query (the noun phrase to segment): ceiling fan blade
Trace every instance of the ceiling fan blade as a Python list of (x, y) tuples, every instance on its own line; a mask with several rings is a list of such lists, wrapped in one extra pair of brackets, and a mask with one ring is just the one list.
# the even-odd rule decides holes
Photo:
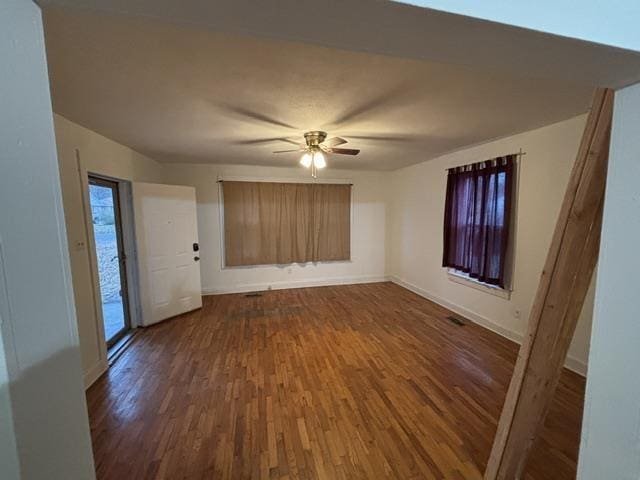
[(290, 150), (284, 150), (271, 152), (276, 154), (281, 153), (298, 152), (303, 151), (303, 149), (294, 149)]
[(340, 145), (347, 143), (347, 140), (344, 139), (340, 137), (335, 137), (327, 139), (326, 140), (322, 142), (322, 144), (328, 147), (332, 147)]
[(337, 148), (331, 148), (327, 150), (329, 151), (329, 153), (335, 154), (356, 155), (361, 151), (357, 149)]

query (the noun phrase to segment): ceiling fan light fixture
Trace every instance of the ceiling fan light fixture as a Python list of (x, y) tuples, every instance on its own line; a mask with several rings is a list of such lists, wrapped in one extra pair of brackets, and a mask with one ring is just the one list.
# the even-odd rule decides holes
[(360, 151), (359, 149), (343, 148), (337, 148), (335, 147), (349, 142), (341, 137), (327, 138), (327, 133), (323, 131), (309, 131), (304, 134), (305, 143), (300, 145), (298, 149), (288, 150), (283, 150), (272, 152), (277, 154), (295, 152), (303, 152), (299, 162), (302, 166), (311, 170), (311, 174), (313, 178), (317, 178), (317, 171), (326, 168), (327, 164), (325, 154), (335, 155), (357, 155)]
[(312, 164), (313, 159), (311, 154), (307, 152), (301, 157), (300, 164), (306, 168), (309, 168)]

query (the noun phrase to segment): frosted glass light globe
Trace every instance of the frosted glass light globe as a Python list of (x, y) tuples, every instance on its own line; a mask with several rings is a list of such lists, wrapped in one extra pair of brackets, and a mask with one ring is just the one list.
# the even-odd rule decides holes
[(300, 161), (300, 164), (306, 168), (308, 168), (311, 166), (312, 162), (312, 155), (309, 153), (305, 153), (302, 157)]
[(313, 162), (315, 167), (319, 169), (325, 168), (326, 166), (326, 162), (324, 156), (321, 152), (315, 152), (313, 156)]

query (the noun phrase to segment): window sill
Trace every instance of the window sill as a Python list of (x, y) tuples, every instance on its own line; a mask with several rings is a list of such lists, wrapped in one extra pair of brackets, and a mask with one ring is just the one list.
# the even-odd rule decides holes
[(467, 286), (486, 293), (508, 300), (510, 299), (511, 291), (508, 289), (503, 289), (499, 287), (486, 284), (469, 277), (452, 269), (448, 269), (447, 272), (449, 280), (456, 283)]

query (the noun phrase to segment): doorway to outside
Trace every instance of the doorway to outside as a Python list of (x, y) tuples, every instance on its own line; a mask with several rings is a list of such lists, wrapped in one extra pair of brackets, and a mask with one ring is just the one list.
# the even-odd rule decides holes
[(108, 348), (114, 346), (131, 328), (130, 312), (128, 295), (126, 269), (126, 257), (123, 245), (123, 228), (120, 204), (119, 186), (117, 182), (94, 176), (89, 176), (89, 195), (97, 260), (105, 338)]

